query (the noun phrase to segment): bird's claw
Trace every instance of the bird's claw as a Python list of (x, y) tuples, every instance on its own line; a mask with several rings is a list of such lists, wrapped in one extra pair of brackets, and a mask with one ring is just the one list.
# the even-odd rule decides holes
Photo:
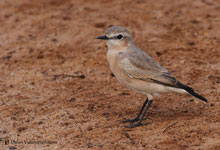
[(124, 127), (131, 128), (135, 128), (135, 127), (147, 125), (152, 124), (150, 122), (144, 123), (140, 122), (136, 122), (138, 123), (128, 125), (124, 125)]

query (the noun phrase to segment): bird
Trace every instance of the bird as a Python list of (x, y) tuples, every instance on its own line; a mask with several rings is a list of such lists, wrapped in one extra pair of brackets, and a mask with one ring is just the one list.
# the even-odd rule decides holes
[(139, 112), (135, 118), (123, 120), (122, 123), (130, 122), (130, 125), (125, 127), (132, 128), (149, 124), (151, 123), (143, 123), (143, 120), (145, 120), (145, 116), (153, 101), (153, 97), (162, 93), (171, 92), (191, 95), (205, 102), (208, 102), (206, 98), (198, 94), (190, 87), (179, 82), (168, 70), (163, 67), (158, 63), (149, 55), (135, 44), (132, 37), (131, 33), (125, 28), (121, 26), (110, 26), (106, 31), (104, 35), (96, 37), (96, 39), (105, 40), (108, 49), (107, 54), (107, 59), (111, 70), (114, 75), (119, 82), (123, 85), (135, 91), (135, 92), (145, 94), (147, 97), (142, 106)]

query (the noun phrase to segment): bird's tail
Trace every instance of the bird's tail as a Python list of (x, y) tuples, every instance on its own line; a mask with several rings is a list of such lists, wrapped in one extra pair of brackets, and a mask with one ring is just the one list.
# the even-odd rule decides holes
[(204, 102), (208, 102), (208, 100), (195, 92), (193, 89), (177, 81), (177, 85), (178, 87), (183, 89), (191, 95), (195, 97), (200, 99), (201, 100), (206, 101)]

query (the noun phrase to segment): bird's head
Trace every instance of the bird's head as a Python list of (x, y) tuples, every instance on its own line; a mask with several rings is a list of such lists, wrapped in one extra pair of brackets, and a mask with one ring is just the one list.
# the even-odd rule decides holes
[(106, 41), (108, 48), (109, 49), (114, 50), (118, 50), (118, 51), (126, 49), (132, 44), (132, 37), (129, 31), (126, 29), (120, 26), (113, 26), (109, 28), (106, 31), (104, 36), (100, 36), (96, 38), (99, 39), (106, 40)]

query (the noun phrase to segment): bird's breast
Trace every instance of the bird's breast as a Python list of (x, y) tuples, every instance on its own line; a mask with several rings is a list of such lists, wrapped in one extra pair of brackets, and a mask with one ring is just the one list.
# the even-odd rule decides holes
[(119, 61), (120, 53), (122, 52), (113, 51), (109, 50), (107, 54), (107, 59), (109, 63), (110, 67), (111, 70), (117, 79), (117, 80), (123, 84), (127, 84), (127, 83), (131, 82), (130, 76), (129, 78), (128, 75), (124, 73), (123, 69), (119, 67)]

